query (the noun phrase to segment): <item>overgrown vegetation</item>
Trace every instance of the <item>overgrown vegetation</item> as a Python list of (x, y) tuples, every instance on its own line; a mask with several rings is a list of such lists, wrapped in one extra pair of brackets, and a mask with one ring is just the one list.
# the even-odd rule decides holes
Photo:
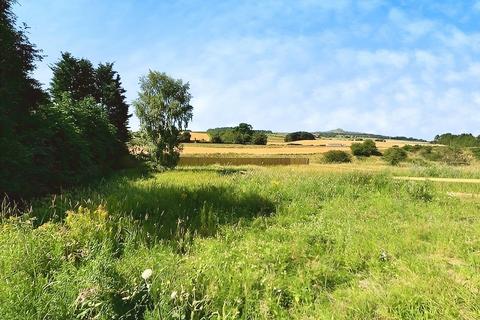
[(68, 54), (63, 54), (62, 59), (53, 66), (53, 78), (50, 89), (52, 101), (31, 76), (36, 61), (41, 60), (40, 52), (27, 40), (26, 27), (17, 29), (16, 16), (11, 12), (12, 0), (0, 2), (0, 79), (0, 135), (0, 198), (6, 194), (15, 199), (26, 198), (51, 192), (70, 185), (87, 180), (104, 173), (116, 166), (116, 161), (126, 154), (128, 110), (118, 74), (112, 68), (112, 64), (99, 65), (96, 70), (87, 59), (77, 59)]
[(353, 155), (359, 157), (363, 157), (378, 156), (382, 154), (378, 151), (378, 150), (374, 141), (370, 139), (367, 139), (361, 143), (352, 143), (350, 147)]
[(475, 155), (475, 149), (473, 149), (469, 152), (463, 149), (458, 147), (442, 146), (418, 145), (412, 146), (407, 145), (401, 148), (406, 151), (408, 151), (426, 160), (436, 162), (440, 162), (444, 163), (448, 165), (456, 166), (461, 165), (468, 165), (470, 162), (470, 158)]
[(326, 318), (349, 319), (388, 318), (478, 318), (476, 285), (479, 275), (471, 261), (479, 222), (475, 214), (479, 203), (452, 198), (438, 191), (439, 186), (426, 183), (395, 181), (386, 176), (361, 173), (328, 174), (311, 168), (211, 168), (185, 169), (156, 174), (131, 172), (115, 176), (94, 186), (35, 202), (29, 214), (15, 218), (3, 207), (0, 228), (0, 311), (3, 319), (35, 319), (47, 317), (58, 319), (122, 318), (127, 319), (191, 318)]
[(338, 150), (332, 150), (325, 152), (323, 155), (323, 161), (326, 163), (348, 163), (352, 161), (352, 158), (350, 154), (344, 151)]
[(384, 151), (383, 155), (383, 159), (391, 165), (397, 165), (402, 162), (406, 160), (408, 156), (407, 152), (403, 149), (396, 147), (392, 147)]

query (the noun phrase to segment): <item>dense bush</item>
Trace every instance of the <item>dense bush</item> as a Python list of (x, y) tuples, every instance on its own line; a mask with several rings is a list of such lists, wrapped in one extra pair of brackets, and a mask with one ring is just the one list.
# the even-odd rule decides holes
[(367, 157), (372, 156), (377, 156), (382, 154), (378, 151), (378, 150), (374, 141), (370, 139), (367, 139), (361, 143), (352, 143), (351, 148), (352, 154), (356, 156), (363, 156)]
[(6, 0), (0, 4), (0, 108), (0, 197), (7, 195), (15, 199), (26, 198), (54, 191), (96, 176), (111, 169), (126, 152), (125, 142), (129, 138), (127, 128), (128, 116), (128, 108), (118, 74), (112, 68), (112, 64), (100, 65), (95, 71), (87, 59), (78, 60), (67, 54), (52, 67), (54, 74), (50, 90), (54, 102), (50, 102), (47, 94), (43, 92), (38, 82), (31, 77), (36, 61), (41, 59), (39, 51), (28, 41), (25, 28), (17, 28), (16, 16), (10, 11), (14, 1)]
[(214, 143), (223, 143), (222, 136), (221, 138), (220, 134), (217, 133), (217, 134), (212, 135), (211, 138), (211, 142)]
[(442, 156), (441, 161), (449, 165), (468, 165), (470, 164), (470, 160), (467, 156), (461, 149), (457, 148), (442, 148), (438, 150), (440, 151)]
[(315, 140), (315, 136), (312, 133), (301, 131), (297, 132), (293, 132), (286, 135), (284, 141), (287, 142), (302, 140)]
[(252, 137), (252, 143), (256, 145), (266, 145), (268, 140), (267, 134), (259, 132), (255, 132)]
[(471, 148), (470, 150), (473, 156), (478, 160), (480, 160), (480, 148)]
[(348, 163), (352, 161), (352, 158), (350, 154), (344, 151), (338, 150), (330, 150), (323, 154), (323, 161), (327, 163)]
[(387, 162), (392, 165), (397, 165), (401, 162), (406, 160), (408, 156), (406, 151), (403, 149), (397, 147), (393, 147), (386, 150), (383, 155), (383, 159)]
[(411, 145), (407, 144), (402, 147), (402, 149), (408, 152), (417, 152), (421, 150), (425, 147), (432, 147), (430, 146), (423, 146), (418, 144), (414, 145)]
[(450, 147), (446, 147), (440, 146), (442, 147), (424, 146), (420, 152), (420, 155), (427, 160), (431, 161), (442, 162), (449, 165), (469, 165), (470, 161), (466, 154), (459, 148)]
[(268, 133), (271, 131), (259, 130), (254, 130), (252, 125), (245, 123), (241, 123), (235, 127), (225, 127), (209, 129), (208, 128), (207, 132), (210, 136), (210, 141), (213, 143), (220, 143), (243, 144), (266, 144), (267, 137), (266, 133)]
[(191, 141), (191, 135), (190, 131), (184, 131), (180, 133), (179, 138), (179, 142), (183, 143), (187, 143)]

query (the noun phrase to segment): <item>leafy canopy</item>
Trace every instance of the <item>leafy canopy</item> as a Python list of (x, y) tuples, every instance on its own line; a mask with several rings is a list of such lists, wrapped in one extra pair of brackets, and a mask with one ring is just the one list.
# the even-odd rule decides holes
[(163, 73), (156, 71), (149, 71), (148, 75), (140, 77), (140, 91), (138, 97), (134, 102), (135, 110), (136, 114), (140, 121), (141, 126), (154, 147), (151, 153), (155, 162), (162, 166), (170, 168), (176, 166), (179, 158), (180, 146), (179, 136), (181, 131), (185, 130), (193, 116), (193, 107), (189, 104), (192, 96), (189, 92), (190, 87), (188, 82), (184, 84), (181, 79), (174, 79)]

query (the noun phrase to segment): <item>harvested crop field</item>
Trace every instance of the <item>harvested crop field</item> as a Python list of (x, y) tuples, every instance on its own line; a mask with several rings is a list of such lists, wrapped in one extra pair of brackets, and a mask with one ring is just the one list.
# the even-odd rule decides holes
[(206, 142), (210, 141), (210, 136), (205, 132), (192, 131), (191, 133), (190, 131), (191, 136), (191, 140), (194, 141), (204, 141)]
[[(188, 155), (192, 155), (201, 154), (205, 155), (212, 154), (240, 154), (263, 155), (285, 155), (292, 154), (296, 155), (305, 154), (305, 155), (323, 153), (332, 150), (338, 150), (349, 151), (351, 144), (355, 142), (351, 140), (331, 139), (304, 140), (292, 142), (284, 142), (280, 135), (269, 135), (268, 145), (249, 145), (227, 144), (195, 143), (188, 143), (183, 145), (183, 154)], [(407, 144), (425, 144), (421, 142), (412, 142), (396, 140), (386, 140), (385, 142), (381, 141), (376, 141), (377, 147), (382, 150), (395, 146), (401, 147)], [(209, 141), (208, 133), (203, 132), (192, 132), (192, 140), (197, 139), (197, 141)]]
[(306, 165), (310, 162), (308, 158), (278, 157), (181, 157), (179, 164), (181, 166), (200, 166), (216, 164), (219, 165), (258, 165), (262, 166), (283, 165)]

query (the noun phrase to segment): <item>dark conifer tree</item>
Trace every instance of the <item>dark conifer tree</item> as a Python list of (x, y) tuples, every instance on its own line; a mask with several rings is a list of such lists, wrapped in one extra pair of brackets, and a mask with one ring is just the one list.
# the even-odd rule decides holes
[(16, 17), (11, 10), (14, 0), (0, 0), (0, 151), (0, 195), (15, 188), (15, 182), (22, 178), (25, 172), (30, 166), (32, 159), (32, 154), (28, 130), (32, 124), (32, 111), (36, 109), (40, 103), (49, 99), (42, 89), (39, 82), (32, 78), (31, 74), (35, 67), (35, 62), (41, 60), (40, 52), (27, 38), (27, 25), (17, 26)]
[(131, 115), (128, 112), (128, 105), (125, 100), (125, 92), (126, 92), (122, 86), (119, 74), (113, 70), (113, 63), (107, 63), (103, 64), (99, 64), (96, 70), (96, 77), (97, 101), (105, 107), (111, 123), (117, 128), (117, 138), (124, 143), (129, 140), (128, 124), (128, 120)]
[(61, 97), (63, 93), (67, 92), (74, 101), (79, 101), (90, 96), (95, 98), (97, 95), (95, 83), (95, 70), (92, 64), (89, 60), (76, 58), (67, 52), (63, 52), (61, 58), (53, 67), (52, 65), (53, 76), (50, 85), (50, 92), (55, 102), (58, 101)]

